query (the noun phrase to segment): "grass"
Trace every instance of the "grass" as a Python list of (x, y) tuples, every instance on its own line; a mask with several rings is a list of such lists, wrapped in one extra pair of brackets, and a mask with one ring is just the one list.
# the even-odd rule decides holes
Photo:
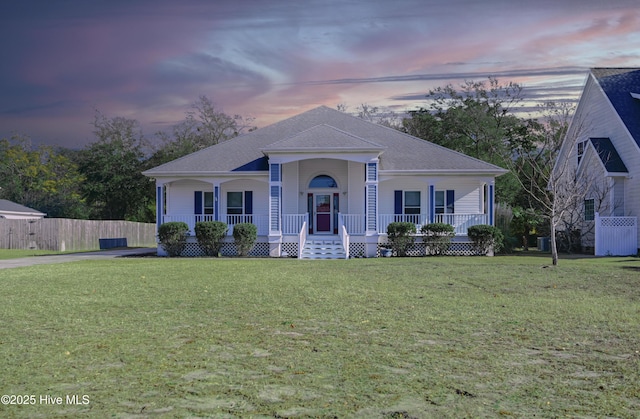
[(365, 418), (484, 417), (635, 417), (640, 408), (640, 260), (636, 258), (561, 260), (558, 267), (548, 267), (548, 258), (512, 256), (491, 258), (469, 257), (398, 258), (319, 261), (256, 259), (189, 259), (133, 258), (72, 263), (3, 270), (0, 279), (0, 356), (3, 361), (0, 394), (61, 396), (86, 395), (88, 404), (83, 404), (0, 406), (1, 417), (87, 416), (92, 417), (361, 417)]

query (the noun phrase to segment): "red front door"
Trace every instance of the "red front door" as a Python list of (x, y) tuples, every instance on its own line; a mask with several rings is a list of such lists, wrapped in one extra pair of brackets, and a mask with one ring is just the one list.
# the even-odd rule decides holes
[(315, 203), (316, 233), (330, 233), (333, 231), (332, 224), (332, 198), (331, 194), (315, 194)]

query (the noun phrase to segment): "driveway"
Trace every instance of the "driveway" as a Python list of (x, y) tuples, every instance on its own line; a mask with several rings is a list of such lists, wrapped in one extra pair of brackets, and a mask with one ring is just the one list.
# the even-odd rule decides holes
[(14, 268), (45, 264), (50, 264), (70, 262), (85, 260), (89, 260), (108, 259), (120, 257), (151, 255), (156, 255), (157, 248), (131, 248), (129, 249), (118, 249), (79, 253), (74, 253), (54, 255), (36, 256), (14, 259), (0, 260), (0, 269)]

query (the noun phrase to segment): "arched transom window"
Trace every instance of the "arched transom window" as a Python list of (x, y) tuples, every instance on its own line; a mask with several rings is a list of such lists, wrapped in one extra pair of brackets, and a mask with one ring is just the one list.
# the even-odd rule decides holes
[(337, 188), (338, 186), (335, 180), (331, 176), (325, 175), (318, 175), (311, 180), (309, 184), (309, 188)]

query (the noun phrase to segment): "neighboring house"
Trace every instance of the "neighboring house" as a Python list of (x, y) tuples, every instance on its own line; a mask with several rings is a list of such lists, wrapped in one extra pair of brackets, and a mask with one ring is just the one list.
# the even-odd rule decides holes
[(36, 210), (16, 203), (5, 199), (0, 199), (0, 218), (9, 219), (40, 219), (47, 215)]
[[(555, 166), (556, 172), (565, 171), (576, 176), (579, 183), (584, 186), (585, 196), (579, 212), (581, 219), (582, 245), (586, 247), (596, 247), (596, 254), (613, 254), (616, 250), (597, 250), (598, 245), (596, 224), (598, 217), (622, 217), (609, 222), (616, 225), (634, 223), (635, 229), (629, 243), (635, 243), (635, 254), (640, 233), (637, 228), (637, 217), (640, 212), (640, 68), (594, 68), (589, 71), (586, 83)], [(615, 249), (624, 238), (621, 230), (613, 233), (618, 244), (612, 243), (611, 249)], [(626, 254), (627, 250), (617, 250)]]
[[(326, 257), (376, 256), (386, 240), (386, 226), (393, 221), (410, 221), (419, 226), (426, 223), (445, 222), (455, 226), (459, 240), (465, 241), (467, 226), (494, 223), (494, 179), (507, 171), (496, 166), (400, 132), (323, 106), (148, 170), (144, 174), (157, 180), (157, 225), (174, 220), (186, 222), (192, 231), (198, 220), (220, 220), (230, 225), (229, 234), (236, 223), (249, 222), (257, 225), (259, 237), (253, 255)], [(199, 254), (194, 237), (183, 254)]]

